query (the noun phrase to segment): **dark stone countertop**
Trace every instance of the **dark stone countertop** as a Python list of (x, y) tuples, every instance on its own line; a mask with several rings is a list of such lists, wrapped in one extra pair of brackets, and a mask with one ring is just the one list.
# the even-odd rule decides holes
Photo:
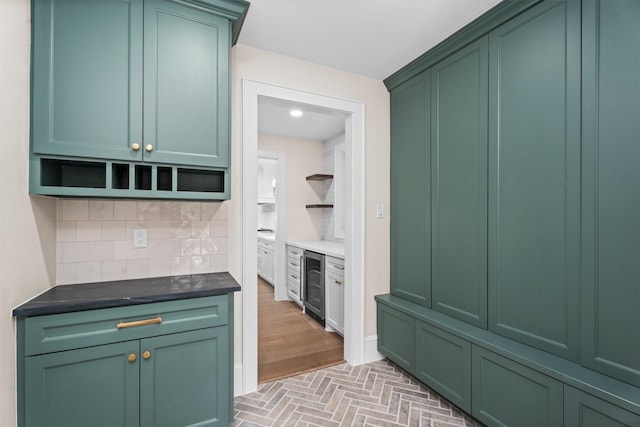
[(13, 310), (13, 317), (25, 317), (124, 306), (227, 294), (242, 289), (228, 272), (215, 273), (151, 278), (56, 286)]

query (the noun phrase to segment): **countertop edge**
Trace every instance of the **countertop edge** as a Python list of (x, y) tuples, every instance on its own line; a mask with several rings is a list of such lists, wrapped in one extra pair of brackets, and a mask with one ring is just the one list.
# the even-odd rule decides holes
[[(160, 278), (138, 279), (128, 281), (106, 282), (99, 282), (84, 284), (55, 286), (12, 310), (12, 316), (16, 318), (30, 317), (127, 306), (222, 295), (240, 291), (241, 287), (230, 274), (226, 273), (210, 273), (206, 275), (170, 276)], [(180, 289), (174, 290), (167, 287), (175, 277), (184, 281), (188, 281), (190, 277), (205, 279), (211, 276), (210, 287), (191, 289)], [(104, 296), (87, 295), (85, 291), (94, 291), (101, 286), (106, 290)], [(50, 298), (62, 290), (66, 293), (64, 300), (57, 301)]]

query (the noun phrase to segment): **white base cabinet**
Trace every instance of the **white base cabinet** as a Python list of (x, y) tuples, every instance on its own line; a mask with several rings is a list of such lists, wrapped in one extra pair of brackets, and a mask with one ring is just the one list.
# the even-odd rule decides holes
[(332, 331), (344, 336), (344, 259), (325, 256), (325, 326), (327, 330)]
[(259, 276), (272, 285), (274, 284), (275, 268), (275, 253), (274, 242), (268, 239), (258, 238), (258, 265), (257, 267)]
[(291, 245), (287, 245), (287, 264), (286, 268), (287, 276), (287, 295), (289, 299), (295, 302), (302, 307), (302, 291), (303, 275), (302, 260), (304, 251), (300, 248)]

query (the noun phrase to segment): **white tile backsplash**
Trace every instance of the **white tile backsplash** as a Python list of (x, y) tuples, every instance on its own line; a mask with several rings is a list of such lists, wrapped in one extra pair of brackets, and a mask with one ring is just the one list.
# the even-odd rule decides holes
[[(227, 202), (138, 201), (58, 199), (57, 244), (58, 249), (57, 284), (67, 284), (213, 272), (228, 271), (228, 213)], [(147, 228), (148, 248), (133, 248), (133, 229)]]

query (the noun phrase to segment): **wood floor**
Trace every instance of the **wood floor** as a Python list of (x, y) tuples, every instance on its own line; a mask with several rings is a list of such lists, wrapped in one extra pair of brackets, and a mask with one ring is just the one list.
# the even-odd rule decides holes
[(273, 296), (273, 287), (258, 277), (258, 382), (263, 383), (343, 363), (343, 338), (338, 334), (326, 332), (322, 326), (307, 315), (302, 313), (302, 309), (295, 303), (288, 301), (274, 301)]

